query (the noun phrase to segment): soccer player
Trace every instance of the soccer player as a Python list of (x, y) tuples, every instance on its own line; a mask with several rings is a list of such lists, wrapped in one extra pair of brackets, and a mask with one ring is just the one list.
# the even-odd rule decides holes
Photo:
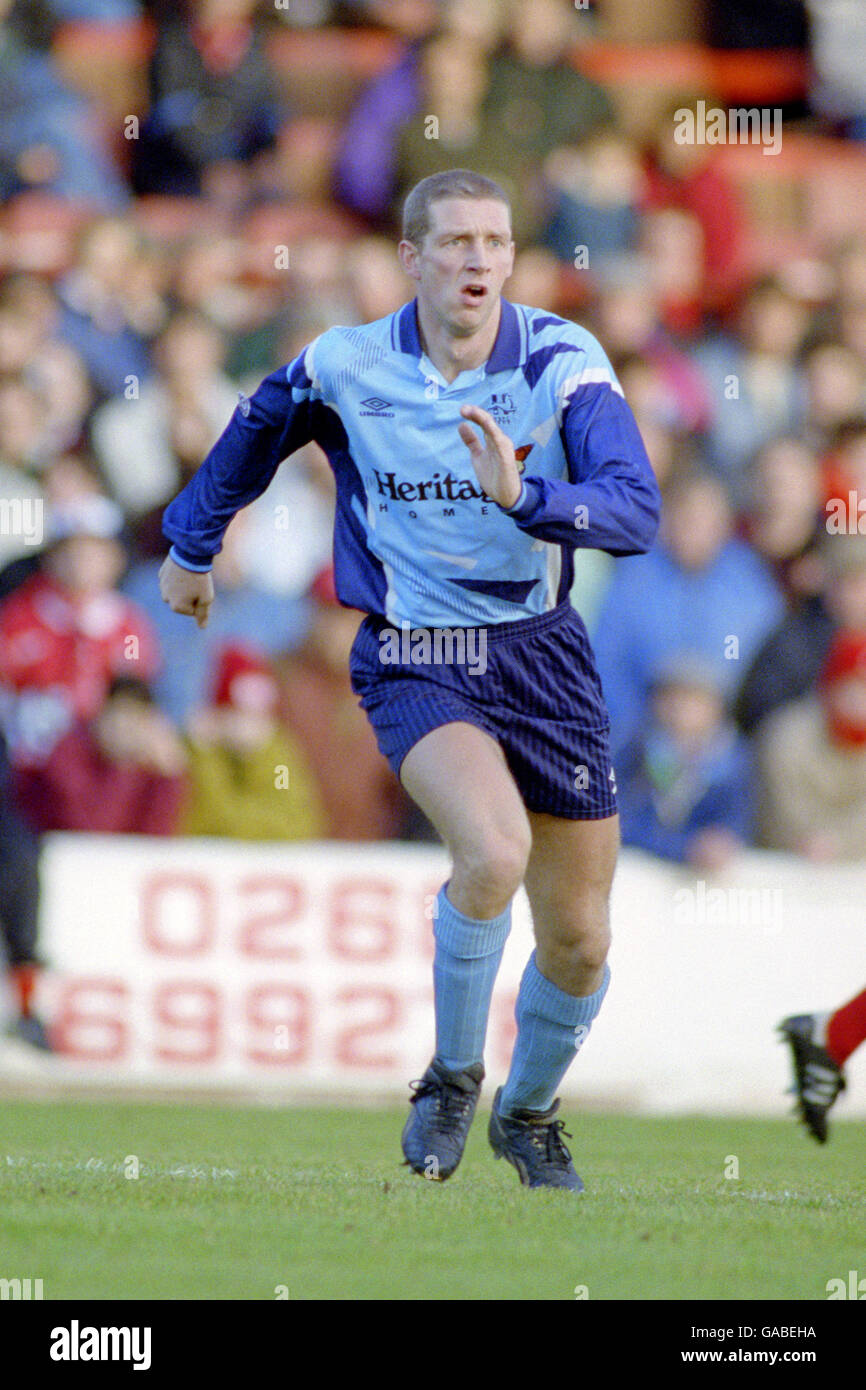
[(810, 1134), (820, 1143), (826, 1143), (828, 1135), (827, 1115), (840, 1093), (847, 1088), (843, 1068), (848, 1058), (866, 1039), (866, 989), (854, 998), (830, 1014), (812, 1014), (789, 1016), (779, 1026), (780, 1035), (791, 1047), (794, 1072), (794, 1092), (797, 1098), (797, 1109)]
[(584, 624), (568, 602), (576, 545), (624, 556), (648, 550), (658, 527), (660, 495), (637, 428), (603, 350), (589, 332), (553, 314), (511, 303), (500, 295), (515, 260), (508, 199), (497, 183), (469, 171), (455, 170), (426, 177), (406, 198), (399, 256), (417, 296), (397, 312), (362, 327), (333, 327), (241, 401), (222, 437), (164, 515), (164, 533), (174, 543), (160, 573), (164, 600), (204, 625), (213, 596), (210, 564), (232, 515), (263, 492), (281, 460), (312, 438), (326, 451), (336, 478), (335, 575), (339, 600), (366, 613), (349, 660), (352, 680), (383, 752), (450, 852), (453, 869), (434, 906), (436, 1055), (415, 1089), (401, 1144), (412, 1170), (443, 1181), (459, 1164), (484, 1075), (483, 1050), (492, 990), (509, 929), (512, 898), (522, 882), (529, 896), (537, 944), (523, 975), (516, 1008), (517, 1038), (509, 1076), (494, 1098), (488, 1139), (528, 1186), (582, 1189), (556, 1115), (558, 1086), (600, 1009), (608, 987), (608, 900), (619, 840), (607, 711)]

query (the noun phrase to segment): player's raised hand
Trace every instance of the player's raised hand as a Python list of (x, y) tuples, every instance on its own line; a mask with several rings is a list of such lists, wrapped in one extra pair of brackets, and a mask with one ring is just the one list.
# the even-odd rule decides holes
[(194, 617), (199, 628), (203, 628), (207, 625), (210, 607), (215, 597), (211, 572), (195, 572), (186, 569), (167, 557), (160, 568), (159, 575), (160, 592), (163, 599), (174, 612)]
[(511, 507), (516, 503), (521, 492), (522, 486), (513, 445), (488, 412), (477, 406), (467, 405), (460, 408), (464, 420), (471, 420), (482, 428), (484, 439), (483, 443), (472, 428), (466, 423), (462, 423), (457, 427), (461, 438), (469, 450), (476, 475), (484, 492), (502, 507)]

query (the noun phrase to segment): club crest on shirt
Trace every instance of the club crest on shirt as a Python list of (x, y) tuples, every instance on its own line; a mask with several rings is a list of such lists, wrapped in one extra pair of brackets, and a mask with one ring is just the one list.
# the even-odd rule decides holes
[(508, 393), (494, 393), (487, 407), (488, 412), (501, 428), (505, 428), (516, 413), (516, 407), (512, 396)]

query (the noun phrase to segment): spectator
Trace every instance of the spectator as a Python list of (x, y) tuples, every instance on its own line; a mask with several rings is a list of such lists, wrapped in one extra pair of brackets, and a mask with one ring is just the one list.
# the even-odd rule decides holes
[(395, 251), (393, 241), (380, 236), (367, 236), (353, 240), (345, 255), (345, 267), (357, 323), (373, 322), (397, 310), (408, 299), (408, 283)]
[(861, 7), (846, 0), (805, 0), (810, 25), (811, 53), (815, 75), (812, 104), (830, 119), (841, 124), (854, 139), (866, 140), (866, 94), (863, 83), (863, 67), (866, 60), (866, 14)]
[(287, 724), (302, 745), (315, 775), (325, 807), (328, 838), (365, 841), (391, 838), (398, 833), (406, 819), (408, 804), (402, 789), (376, 746), (375, 738), (351, 688), (348, 668), (350, 651), (358, 628), (359, 614), (339, 606), (333, 586), (333, 574), (330, 566), (317, 577), (310, 591), (313, 608), (308, 634), (297, 651), (279, 663)]
[(831, 447), (822, 461), (822, 497), (824, 516), (829, 534), (857, 532), (861, 519), (861, 513), (866, 510), (866, 416), (859, 415), (842, 423), (836, 431)]
[(819, 543), (824, 532), (820, 467), (814, 452), (798, 439), (783, 436), (767, 444), (756, 457), (750, 482), (750, 501), (743, 518), (742, 535), (771, 568), (780, 586), (792, 604), (819, 591), (823, 578), (823, 567), (818, 555)]
[(696, 468), (674, 476), (664, 495), (662, 539), (648, 555), (621, 559), (602, 603), (593, 642), (611, 719), (614, 754), (638, 732), (653, 673), (662, 660), (685, 646), (706, 659), (716, 671), (724, 696), (732, 695), (740, 673), (783, 614), (783, 598), (767, 567), (744, 542), (732, 536), (732, 510), (721, 483), (709, 472)]
[(202, 193), (208, 174), (216, 167), (243, 178), (243, 166), (274, 144), (281, 118), (259, 24), (255, 21), (256, 0), (188, 0), (180, 12), (163, 19), (150, 67), (150, 110), (135, 147), (134, 182), (137, 191), (192, 196)]
[(180, 738), (167, 718), (155, 707), (148, 685), (130, 677), (120, 677), (111, 683), (104, 704), (92, 720), (76, 724), (58, 741), (49, 760), (18, 769), (14, 778), (14, 796), (23, 817), (34, 831), (84, 831), (95, 833), (173, 835), (185, 791), (186, 754)]
[[(398, 144), (400, 131), (419, 111), (421, 102), (420, 43), (416, 40), (406, 46), (396, 61), (368, 85), (361, 93), (342, 130), (334, 168), (334, 194), (343, 205), (377, 225), (385, 222), (390, 210), (398, 176)], [(430, 27), (434, 18), (431, 6)]]
[(422, 179), (447, 167), (474, 168), (497, 181), (511, 195), (514, 238), (519, 244), (539, 233), (543, 224), (541, 185), (537, 162), (507, 128), (501, 112), (484, 103), (490, 79), (487, 58), (482, 49), (465, 44), (461, 38), (445, 33), (430, 39), (421, 50), (419, 61), (421, 96), (419, 112), (402, 125), (397, 138), (397, 190), (401, 196)]
[[(252, 524), (250, 507), (237, 515), (227, 531), (214, 565), (214, 578), (219, 598), (213, 609), (207, 628), (191, 643), (184, 619), (170, 611), (160, 598), (158, 580), (159, 558), (135, 564), (124, 582), (124, 592), (147, 616), (158, 636), (163, 662), (153, 686), (159, 706), (180, 728), (185, 726), (195, 709), (207, 703), (212, 671), (219, 647), (247, 640), (269, 656), (293, 650), (305, 635), (309, 617), (305, 602), (268, 591), (250, 578), (245, 561), (245, 548)], [(272, 510), (269, 536), (271, 543), (289, 540), (289, 531), (276, 529)]]
[(639, 226), (638, 205), (642, 195), (643, 177), (638, 150), (615, 126), (599, 126), (580, 141), (555, 150), (548, 156), (543, 170), (553, 196), (553, 208), (543, 241), (553, 249), (560, 260), (573, 264), (581, 247), (586, 249), (586, 265), (594, 271), (609, 257), (633, 251), (637, 241)]
[(60, 307), (56, 294), (47, 281), (35, 275), (17, 273), (0, 280), (0, 372), (5, 377), (19, 376), (32, 367), (56, 335), (60, 317)]
[(339, 202), (377, 227), (387, 224), (398, 181), (400, 131), (422, 111), (421, 55), (424, 41), (437, 31), (456, 37), (463, 48), (479, 54), (483, 61), (497, 44), (505, 21), (500, 0), (447, 0), (440, 6), (433, 0), (412, 0), (403, 16), (390, 0), (378, 0), (371, 10), (377, 20), (399, 32), (404, 44), (396, 60), (363, 89), (342, 128), (334, 166), (334, 192)]
[(839, 632), (835, 637), (815, 691), (773, 713), (761, 728), (758, 745), (761, 780), (761, 842), (769, 847), (799, 853), (817, 861), (866, 858), (866, 632)]
[(93, 446), (112, 494), (130, 516), (139, 517), (166, 502), (196, 469), (217, 435), (224, 429), (237, 403), (238, 391), (222, 370), (225, 352), (224, 336), (198, 312), (183, 311), (173, 316), (154, 344), (155, 375), (129, 399), (121, 395), (103, 405), (94, 416), (92, 428)]
[(114, 217), (90, 224), (80, 238), (76, 263), (58, 286), (62, 309), (58, 332), (82, 357), (96, 389), (104, 396), (119, 395), (132, 386), (137, 389), (150, 374), (151, 366), (147, 339), (159, 324), (159, 306), (152, 304), (149, 293), (143, 305), (133, 291), (136, 285), (135, 262), (141, 251), (141, 240), (131, 223)]
[(803, 369), (805, 397), (806, 438), (819, 450), (829, 449), (838, 430), (853, 417), (861, 415), (866, 411), (866, 363), (852, 349), (832, 340), (820, 340), (811, 344), (804, 356)]
[(708, 427), (712, 412), (710, 392), (701, 372), (685, 351), (678, 346), (661, 321), (661, 291), (652, 278), (652, 269), (644, 258), (629, 255), (605, 261), (597, 276), (597, 292), (594, 305), (594, 325), (610, 356), (617, 362), (627, 358), (632, 366), (636, 360), (655, 372), (655, 398), (653, 413), (657, 422), (678, 431), (703, 433)]
[(719, 166), (714, 146), (697, 141), (683, 141), (677, 138), (682, 127), (683, 113), (689, 111), (695, 118), (696, 102), (676, 96), (664, 105), (657, 120), (646, 161), (646, 210), (676, 209), (692, 214), (702, 230), (703, 307), (711, 312), (723, 312), (732, 306), (743, 285), (747, 268), (745, 215), (736, 189)]
[(568, 0), (508, 0), (507, 49), (492, 59), (487, 111), (513, 145), (516, 157), (540, 166), (551, 151), (581, 142), (591, 131), (614, 122), (614, 110), (605, 90), (573, 67), (568, 59), (581, 35), (582, 20)]
[(756, 280), (745, 297), (733, 333), (725, 332), (713, 335), (695, 347), (694, 357), (712, 399), (712, 418), (707, 442), (711, 462), (727, 483), (736, 501), (742, 505), (748, 498), (748, 468), (755, 453), (777, 435), (790, 432), (805, 415), (804, 385), (797, 358), (809, 325), (809, 309), (772, 275)]
[(704, 231), (698, 218), (687, 209), (671, 207), (646, 211), (641, 221), (638, 242), (638, 250), (648, 267), (652, 286), (656, 295), (660, 322), (676, 341), (684, 342), (695, 338), (703, 331), (705, 274), (703, 266), (704, 248)]
[(849, 629), (866, 633), (866, 538), (853, 534), (823, 537), (819, 556), (823, 575), (818, 594), (805, 593), (761, 645), (749, 667), (736, 701), (736, 715), (740, 728), (752, 735), (765, 718), (779, 707), (806, 694), (814, 686), (835, 634), (840, 629)]
[(263, 655), (248, 647), (237, 645), (224, 648), (219, 658), (212, 703), (194, 716), (190, 723), (190, 796), (182, 824), (183, 833), (247, 840), (274, 841), (320, 838), (325, 832), (326, 820), (318, 790), (301, 746), (279, 721), (280, 691), (274, 674)]
[(14, 0), (0, 0), (0, 202), (30, 189), (46, 191), (59, 197), (84, 200), (103, 211), (125, 207), (129, 195), (107, 151), (93, 112), (84, 99), (64, 85), (51, 53), (37, 52), (7, 20)]
[(563, 302), (566, 285), (566, 277), (563, 267), (551, 251), (543, 247), (531, 246), (516, 252), (513, 271), (507, 285), (508, 297), (511, 302), (535, 306), (555, 312), (562, 312), (565, 307)]
[(699, 871), (714, 871), (723, 867), (750, 838), (753, 792), (749, 749), (726, 716), (724, 699), (714, 667), (688, 653), (679, 653), (661, 665), (653, 682), (649, 719), (617, 760), (618, 798), (624, 843), (676, 862), (687, 863)]
[[(102, 487), (95, 467), (85, 454), (70, 454), (60, 456), (46, 468), (40, 479), (40, 489), (31, 493), (34, 499), (31, 510), (22, 502), (21, 518), (22, 526), (16, 533), (0, 538), (0, 602), (37, 571), (42, 563), (45, 537), (45, 518), (56, 505), (63, 510), (80, 499), (102, 495)], [(7, 490), (0, 494), (10, 499), (16, 495), (7, 482)], [(0, 466), (0, 489), (4, 471)]]
[(120, 538), (123, 518), (116, 506), (104, 497), (92, 496), (53, 510), (49, 544), (36, 571), (0, 603), (0, 686), (8, 709), (10, 753), (16, 765), (47, 760), (59, 740), (77, 721), (92, 719), (101, 708), (113, 678), (131, 674), (147, 680), (155, 671), (160, 656), (155, 634), (143, 611), (115, 589), (125, 564), (125, 550)]

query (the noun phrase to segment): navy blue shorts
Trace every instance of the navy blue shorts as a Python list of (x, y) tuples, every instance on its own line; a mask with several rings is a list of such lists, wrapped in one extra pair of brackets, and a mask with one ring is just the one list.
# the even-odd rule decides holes
[(464, 631), (464, 650), (447, 637), (462, 629), (446, 629), (437, 653), (437, 629), (396, 629), (380, 616), (368, 616), (362, 623), (351, 651), (350, 668), (352, 685), (374, 729), (380, 749), (398, 776), (406, 754), (427, 732), (454, 721), (467, 722), (485, 731), (500, 745), (527, 809), (570, 819), (602, 819), (616, 814), (616, 786), (609, 751), (609, 720), (588, 636), (581, 618), (568, 602), (553, 610), (525, 620)]

